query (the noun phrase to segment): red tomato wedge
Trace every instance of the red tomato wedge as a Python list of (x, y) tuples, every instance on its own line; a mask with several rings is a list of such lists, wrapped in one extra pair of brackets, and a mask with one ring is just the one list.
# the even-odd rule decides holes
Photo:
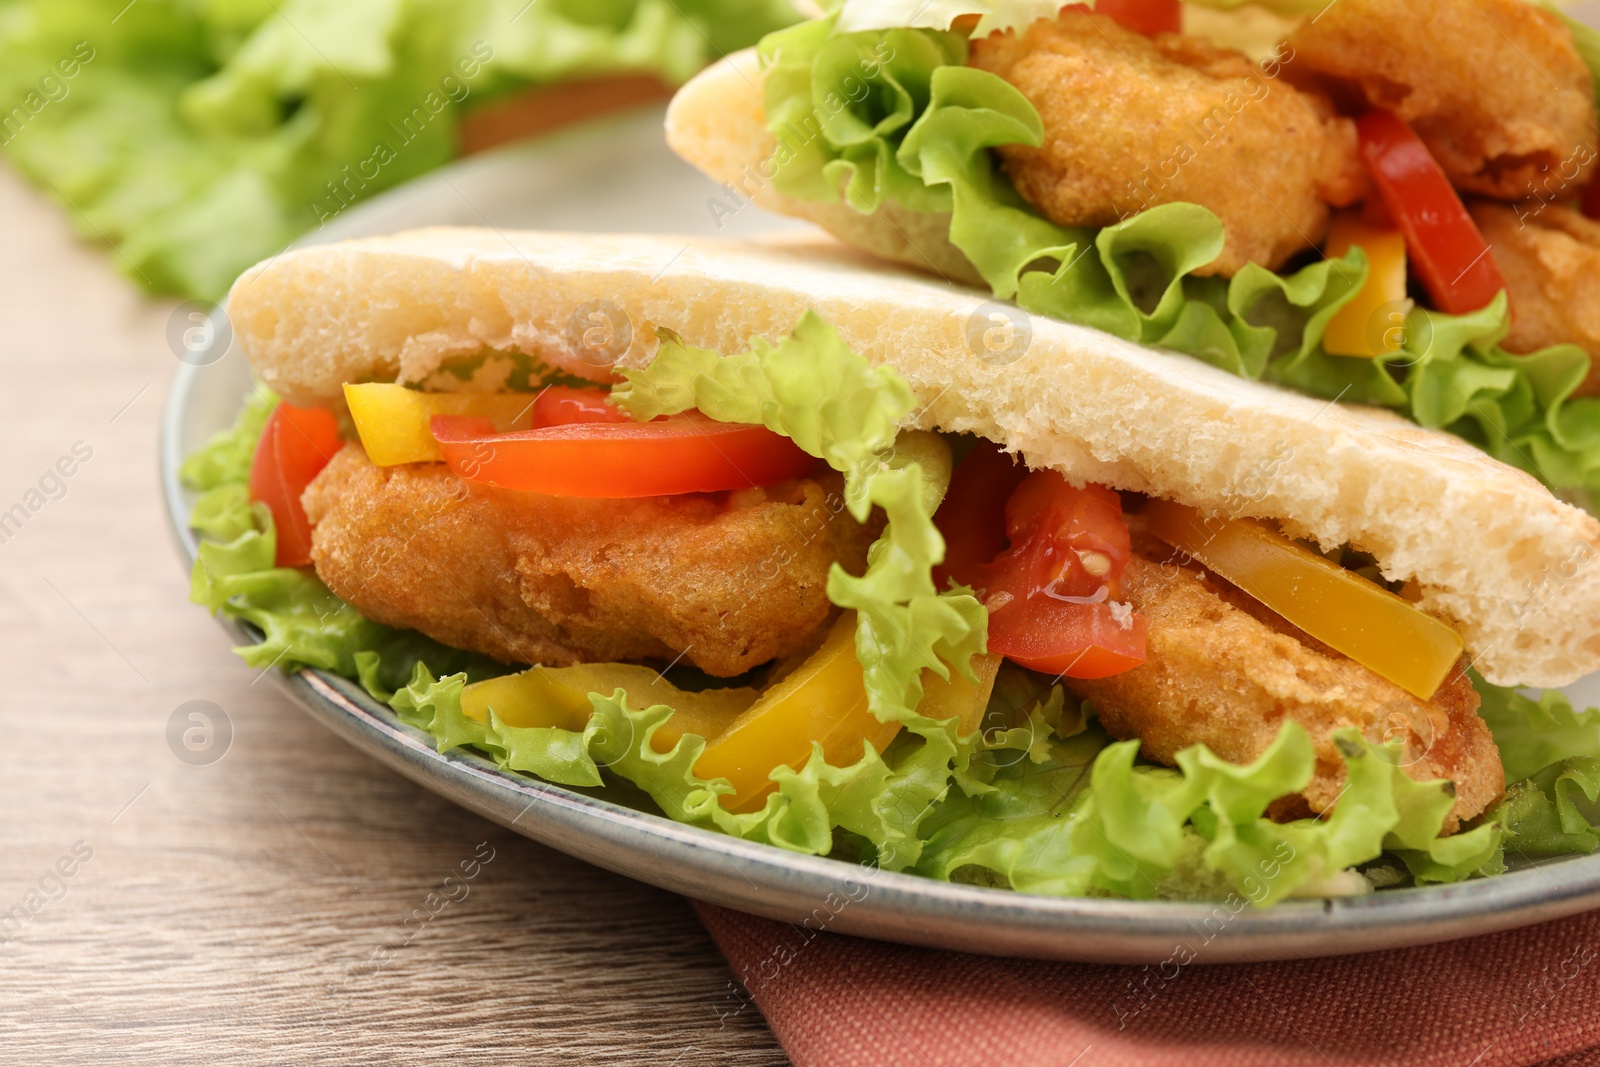
[(1420, 139), (1405, 121), (1385, 109), (1371, 109), (1357, 121), (1361, 150), (1389, 215), (1405, 235), (1407, 247), (1425, 289), (1438, 309), (1449, 314), (1464, 314), (1486, 307), (1506, 286), (1493, 254), (1448, 178)]
[[(1093, 13), (1106, 15), (1127, 29), (1150, 36), (1162, 33), (1176, 33), (1182, 30), (1181, 0), (1097, 0), (1093, 8)], [(1070, 5), (1069, 10), (1090, 11), (1086, 4)]]
[(606, 390), (563, 386), (547, 386), (537, 395), (532, 412), (532, 428), (537, 429), (560, 425), (584, 423), (626, 423), (631, 421), (626, 414), (608, 402), (610, 393)]
[(947, 572), (957, 580), (981, 589), (989, 612), (989, 650), (1030, 669), (1054, 675), (1086, 679), (1109, 677), (1141, 665), (1147, 657), (1147, 628), (1143, 619), (1117, 603), (1122, 575), (1131, 557), (1130, 537), (1118, 494), (1101, 486), (1073, 489), (1057, 472), (1028, 472), (985, 442), (958, 466), (936, 521), (947, 542)]
[(1008, 544), (1004, 520), (1006, 503), (1028, 473), (1027, 468), (991, 442), (983, 440), (958, 464), (953, 473), (947, 493), (935, 516), (935, 523), (946, 542), (945, 562), (934, 570), (935, 583), (940, 590), (947, 588), (949, 579), (965, 585), (980, 587), (988, 577), (985, 568), (1005, 550)]
[(719, 491), (771, 484), (810, 475), (819, 463), (788, 439), (761, 426), (719, 423), (693, 412), (645, 423), (575, 423), (497, 434), (488, 420), (461, 416), (433, 416), (430, 426), (448, 465), (462, 478), (507, 489), (558, 496), (616, 499)]
[(273, 516), (276, 538), (275, 566), (281, 567), (302, 567), (310, 564), (311, 528), (300, 499), (307, 486), (343, 446), (337, 419), (328, 411), (295, 407), (281, 402), (266, 422), (254, 456), (249, 479), (249, 497), (266, 505)]

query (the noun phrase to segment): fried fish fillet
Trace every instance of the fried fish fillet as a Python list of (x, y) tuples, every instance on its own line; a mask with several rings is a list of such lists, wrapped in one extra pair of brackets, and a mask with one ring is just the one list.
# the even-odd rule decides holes
[[(1576, 343), (1600, 361), (1600, 224), (1564, 207), (1532, 200), (1513, 207), (1481, 200), (1471, 205), (1472, 216), (1491, 247), (1506, 283), (1514, 312), (1504, 348), (1515, 353), (1528, 353), (1557, 344)], [(1592, 367), (1588, 377), (1578, 390), (1579, 395), (1600, 395), (1600, 367)]]
[(1274, 742), (1285, 719), (1304, 726), (1316, 748), (1315, 776), (1302, 795), (1304, 804), (1278, 805), (1273, 812), (1284, 817), (1332, 809), (1343, 785), (1344, 765), (1333, 734), (1352, 726), (1373, 744), (1403, 738), (1405, 773), (1418, 780), (1448, 779), (1456, 795), (1445, 829), (1452, 832), (1464, 821), (1478, 815), (1503, 794), (1506, 782), (1498, 750), (1478, 711), (1479, 697), (1463, 671), (1452, 675), (1430, 701), (1422, 701), (1359, 664), (1312, 640), (1252, 599), (1194, 567), (1150, 561), (1168, 554), (1151, 542), (1143, 545), (1125, 572), (1123, 597), (1145, 616), (1149, 629), (1148, 662), (1129, 672), (1099, 681), (1065, 680), (1074, 694), (1093, 701), (1101, 722), (1116, 738), (1140, 738), (1144, 756), (1171, 765), (1178, 750), (1202, 742), (1223, 759), (1242, 764), (1256, 759)]
[(683, 661), (716, 676), (730, 677), (801, 647), (832, 611), (825, 594), (826, 572), (835, 560), (859, 574), (876, 529), (856, 523), (844, 508), (841, 481), (834, 475), (737, 492), (626, 500), (583, 500), (501, 490), (463, 481), (440, 463), (378, 468), (354, 442), (335, 457), (302, 496), (313, 530), (312, 555), (318, 576), (335, 592), (375, 621), (418, 630), (448, 645), (480, 652), (502, 662), (562, 665), (595, 661)]
[(973, 42), (971, 65), (1005, 78), (1033, 103), (1044, 124), (1043, 146), (1007, 145), (997, 150), (1020, 194), (1058, 225), (1103, 227), (1156, 205), (1185, 200), (1211, 209), (1225, 224), (1227, 242), (1219, 258), (1198, 273), (1231, 276), (1250, 261), (1273, 267), (1323, 238), (1331, 205), (1344, 206), (1359, 198), (1367, 186), (1352, 121), (1337, 116), (1321, 93), (1306, 93), (1274, 79), (1244, 56), (1193, 37), (1169, 34), (1152, 39), (1123, 28), (1107, 17), (1067, 10), (1056, 20), (1035, 21), (1022, 36), (1009, 32)]
[(1581, 167), (1573, 186), (1586, 185), (1596, 157), (1595, 83), (1568, 30), (1557, 16), (1523, 0), (1339, 0), (1302, 25), (1287, 41), (1294, 54), (1285, 68), (1290, 81), (1327, 90), (1345, 107), (1386, 107), (1410, 122), (1457, 188), (1512, 201), (1535, 194), (1534, 183), (1576, 160)]

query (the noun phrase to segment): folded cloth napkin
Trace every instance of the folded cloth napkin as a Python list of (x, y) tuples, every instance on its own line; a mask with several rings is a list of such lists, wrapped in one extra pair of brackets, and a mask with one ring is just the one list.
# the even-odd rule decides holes
[(1600, 1067), (1600, 912), (1510, 932), (1432, 946), (1320, 960), (1242, 965), (1131, 967), (1006, 960), (908, 947), (813, 931), (697, 903), (696, 908), (735, 973), (721, 1015), (759, 1009), (798, 1067), (958, 1067), (1135, 1067), (1344, 1067), (1517, 1067), (1554, 1062), (1563, 1067)]

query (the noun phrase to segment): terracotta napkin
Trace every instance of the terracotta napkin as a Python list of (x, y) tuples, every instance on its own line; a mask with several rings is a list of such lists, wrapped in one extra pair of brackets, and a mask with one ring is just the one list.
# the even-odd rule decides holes
[(1546, 1063), (1570, 1067), (1600, 1067), (1600, 911), (1522, 930), (1445, 944), (1326, 960), (1168, 969), (1165, 978), (1155, 969), (1005, 960), (905, 947), (800, 929), (702, 904), (695, 906), (740, 981), (731, 984), (720, 1014), (759, 1010), (798, 1067), (965, 1067), (1215, 1067), (1371, 1065), (1378, 1067), (1518, 1067)]

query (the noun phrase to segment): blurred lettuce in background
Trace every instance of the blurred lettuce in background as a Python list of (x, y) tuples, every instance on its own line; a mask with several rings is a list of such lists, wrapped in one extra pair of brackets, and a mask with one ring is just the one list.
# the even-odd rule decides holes
[(676, 85), (713, 60), (797, 19), (786, 0), (186, 0), (0, 0), (0, 149), (18, 169), (65, 205), (83, 236), (112, 245), (125, 271), (155, 292), (218, 300), (238, 273), (354, 202), (439, 166), (456, 155), (461, 116), (469, 109), (528, 87), (606, 74), (644, 73)]

